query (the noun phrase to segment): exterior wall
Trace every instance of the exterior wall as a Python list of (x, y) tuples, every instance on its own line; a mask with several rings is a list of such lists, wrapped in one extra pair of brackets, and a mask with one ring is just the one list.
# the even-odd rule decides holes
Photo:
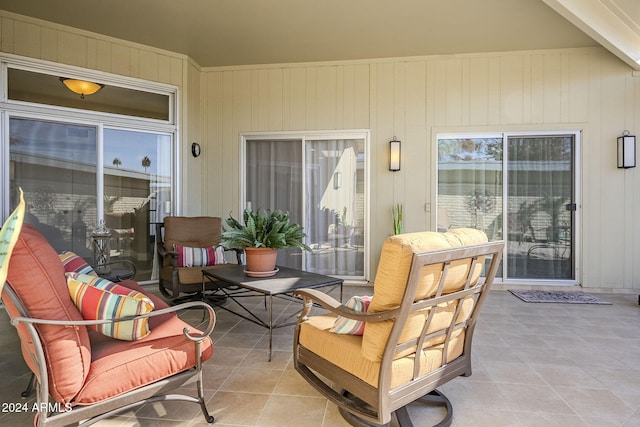
[[(238, 209), (239, 165), (239, 133), (247, 131), (327, 130), (332, 129), (371, 129), (371, 263), (373, 280), (382, 242), (391, 232), (391, 208), (395, 202), (404, 204), (405, 231), (436, 229), (435, 216), (436, 173), (435, 168), (435, 138), (439, 132), (473, 132), (582, 130), (580, 169), (581, 227), (579, 231), (581, 281), (584, 287), (623, 290), (640, 288), (640, 270), (634, 262), (640, 253), (640, 224), (633, 218), (640, 205), (640, 197), (635, 196), (640, 177), (634, 169), (624, 171), (616, 169), (615, 139), (626, 129), (635, 134), (640, 124), (640, 80), (628, 66), (602, 48), (440, 56), (351, 62), (208, 68), (202, 70), (203, 118), (203, 138), (207, 145), (205, 182), (222, 182), (222, 186), (209, 185), (204, 196), (204, 209), (221, 216)], [(388, 171), (388, 142), (394, 135), (402, 142), (402, 170), (394, 173)]]
[[(179, 86), (182, 99), (179, 113), (180, 175), (184, 214), (226, 215), (239, 206), (239, 132), (247, 131), (321, 130), (332, 129), (371, 129), (371, 266), (375, 269), (383, 240), (391, 233), (391, 208), (396, 202), (404, 205), (406, 231), (435, 229), (435, 139), (438, 132), (582, 130), (580, 196), (582, 221), (579, 233), (581, 280), (585, 287), (624, 290), (640, 288), (640, 269), (635, 261), (640, 254), (640, 224), (635, 217), (640, 208), (640, 197), (636, 195), (640, 177), (635, 169), (623, 171), (615, 168), (615, 140), (625, 129), (634, 134), (640, 131), (640, 79), (629, 67), (602, 48), (441, 56), (348, 62), (213, 68), (201, 69), (185, 56), (0, 11), (0, 48), (3, 52)], [(387, 172), (388, 142), (395, 135), (402, 143), (402, 171)], [(191, 142), (200, 142), (203, 154), (195, 160), (190, 154)]]
[(181, 177), (180, 184), (182, 199), (181, 212), (185, 214), (201, 214), (201, 176), (197, 169), (198, 165), (190, 155), (191, 139), (199, 137), (199, 72), (199, 68), (186, 56), (80, 30), (6, 12), (0, 10), (0, 52), (81, 67), (93, 70), (178, 86), (182, 98), (177, 115), (179, 133), (178, 140), (180, 147), (178, 160), (179, 170), (190, 171)]

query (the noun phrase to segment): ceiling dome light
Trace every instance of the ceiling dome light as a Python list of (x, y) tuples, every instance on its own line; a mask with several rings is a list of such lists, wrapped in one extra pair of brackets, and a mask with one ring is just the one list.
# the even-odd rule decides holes
[(91, 95), (97, 92), (104, 87), (104, 85), (92, 82), (81, 80), (60, 77), (60, 81), (70, 90), (75, 93), (80, 95), (84, 99), (85, 95)]

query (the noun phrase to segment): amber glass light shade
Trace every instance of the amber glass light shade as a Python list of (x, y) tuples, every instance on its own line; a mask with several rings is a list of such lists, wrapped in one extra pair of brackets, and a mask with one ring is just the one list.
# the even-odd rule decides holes
[(70, 90), (75, 93), (81, 95), (81, 97), (94, 94), (104, 87), (104, 85), (92, 82), (81, 80), (66, 78), (59, 78), (63, 84)]

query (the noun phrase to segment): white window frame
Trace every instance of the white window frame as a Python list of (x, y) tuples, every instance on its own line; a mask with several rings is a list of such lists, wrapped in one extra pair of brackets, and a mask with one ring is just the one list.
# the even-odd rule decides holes
[[(508, 151), (508, 138), (513, 137), (532, 136), (530, 137), (546, 136), (573, 135), (575, 143), (573, 157), (574, 176), (573, 191), (573, 202), (576, 206), (574, 217), (573, 255), (574, 259), (573, 273), (574, 279), (509, 279), (507, 273), (507, 263), (502, 263), (502, 277), (496, 277), (496, 283), (500, 281), (505, 284), (525, 285), (538, 284), (536, 285), (565, 286), (578, 285), (582, 282), (581, 255), (582, 226), (581, 221), (581, 159), (582, 131), (577, 129), (560, 129), (556, 130), (530, 131), (486, 132), (474, 132), (436, 133), (434, 147), (435, 171), (435, 178), (432, 192), (436, 206), (433, 213), (433, 223), (438, 224), (437, 212), (438, 188), (439, 179), (438, 174), (438, 140), (443, 139), (482, 138), (503, 138), (503, 171), (507, 169)], [(507, 200), (508, 192), (508, 174), (504, 174), (505, 178), (503, 184), (503, 200)], [(503, 236), (507, 236), (507, 222), (503, 220)]]
[[(178, 213), (181, 205), (180, 178), (178, 167), (181, 161), (180, 150), (179, 108), (177, 108), (179, 100), (178, 86), (160, 83), (78, 67), (3, 53), (0, 57), (0, 137), (1, 144), (0, 155), (0, 175), (2, 182), (0, 189), (0, 215), (4, 218), (9, 215), (9, 167), (7, 167), (9, 156), (9, 123), (10, 117), (70, 123), (96, 127), (98, 131), (98, 148), (101, 148), (102, 131), (105, 127), (133, 131), (146, 131), (173, 135), (173, 159), (172, 171), (173, 177), (172, 202), (172, 212)], [(161, 94), (169, 96), (169, 120), (162, 120), (71, 108), (52, 105), (38, 104), (8, 99), (8, 67), (34, 72), (101, 82), (109, 85)], [(102, 195), (101, 179), (97, 179), (97, 209), (102, 208)], [(102, 173), (102, 165), (98, 165), (96, 173)]]
[[(365, 143), (364, 188), (365, 196), (364, 241), (364, 276), (354, 276), (342, 277), (352, 283), (367, 283), (370, 276), (371, 255), (370, 244), (370, 164), (371, 160), (370, 141), (370, 129), (351, 129), (349, 130), (323, 131), (310, 131), (240, 132), (239, 137), (240, 152), (239, 161), (239, 174), (240, 192), (238, 212), (243, 212), (246, 207), (246, 140), (300, 140), (303, 145), (307, 141), (329, 139), (364, 139)], [(302, 161), (305, 165), (304, 149), (302, 150)], [(306, 201), (306, 196), (303, 191), (303, 207)], [(306, 181), (305, 171), (303, 167), (303, 182)], [(304, 219), (306, 219), (306, 212), (303, 211)]]

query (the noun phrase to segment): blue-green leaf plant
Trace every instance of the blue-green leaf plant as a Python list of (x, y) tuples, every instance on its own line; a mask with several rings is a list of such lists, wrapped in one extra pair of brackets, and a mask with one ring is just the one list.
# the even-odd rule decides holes
[(253, 210), (248, 208), (243, 211), (243, 223), (234, 218), (230, 215), (225, 221), (224, 228), (221, 238), (221, 245), (227, 249), (264, 248), (280, 249), (289, 248), (297, 248), (307, 251), (312, 251), (303, 241), (306, 236), (303, 227), (290, 221), (289, 213), (279, 210), (272, 211), (264, 209)]

